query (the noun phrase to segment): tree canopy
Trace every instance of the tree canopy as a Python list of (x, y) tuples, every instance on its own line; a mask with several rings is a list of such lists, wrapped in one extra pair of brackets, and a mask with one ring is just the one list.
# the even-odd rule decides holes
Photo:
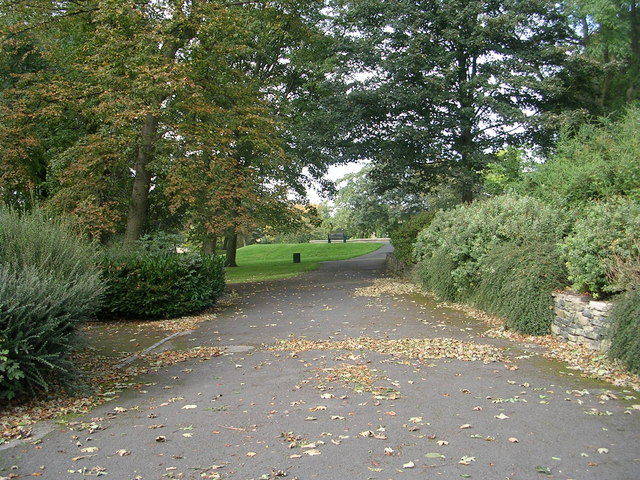
[(637, 98), (640, 73), (640, 24), (635, 1), (589, 0), (429, 0), (318, 0), (234, 1), (212, 0), (0, 0), (0, 202), (23, 207), (40, 202), (53, 212), (70, 214), (93, 238), (105, 241), (121, 239), (127, 246), (152, 229), (181, 231), (210, 248), (218, 237), (226, 236), (232, 245), (236, 234), (266, 226), (295, 225), (309, 184), (321, 180), (330, 164), (366, 158), (372, 166), (361, 176), (353, 177), (337, 200), (358, 214), (382, 217), (387, 204), (393, 212), (432, 207), (437, 195), (468, 203), (480, 193), (485, 178), (504, 183), (504, 174), (518, 178), (517, 148), (544, 152), (554, 147), (562, 122), (578, 124), (590, 115), (617, 114)]

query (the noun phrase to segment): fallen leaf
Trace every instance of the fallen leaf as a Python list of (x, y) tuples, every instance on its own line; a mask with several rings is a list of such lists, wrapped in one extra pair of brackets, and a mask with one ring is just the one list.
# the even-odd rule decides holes
[(390, 412), (386, 412), (386, 415), (392, 416), (396, 416), (397, 415), (395, 411), (388, 411)]
[(519, 440), (515, 437), (511, 437), (507, 440), (511, 443), (519, 443)]
[(502, 420), (504, 419), (508, 419), (511, 418), (503, 413), (499, 413), (501, 414), (494, 416), (494, 418)]
[(465, 465), (469, 465), (472, 462), (476, 461), (476, 457), (470, 456), (463, 456), (458, 463), (461, 464)]
[(80, 451), (84, 453), (92, 453), (97, 451), (100, 449), (97, 447), (84, 447), (86, 448), (82, 448)]
[(180, 408), (183, 409), (193, 409), (197, 408), (197, 405), (184, 405), (184, 406)]
[(414, 468), (415, 466), (414, 462), (410, 461), (404, 464), (403, 463), (403, 468), (406, 469)]
[(159, 436), (157, 437), (156, 437), (155, 441), (161, 443), (166, 442), (166, 437), (164, 436)]
[(464, 424), (460, 426), (459, 429), (469, 429), (473, 427), (469, 424)]
[(606, 448), (598, 448), (597, 451), (598, 453), (603, 454), (608, 454), (609, 452), (610, 451)]
[(440, 446), (444, 446), (449, 445), (449, 442), (444, 440), (440, 440), (436, 443)]
[(258, 454), (255, 452), (247, 452), (246, 455), (248, 457), (254, 457)]
[(129, 450), (123, 449), (119, 449), (121, 450), (117, 450), (115, 453), (120, 456), (126, 456), (130, 455), (131, 452)]
[(435, 452), (430, 452), (425, 455), (426, 458), (437, 458), (446, 459), (445, 455)]
[(303, 452), (305, 454), (310, 456), (314, 456), (321, 455), (321, 451), (317, 449), (310, 449), (312, 450), (307, 450)]
[(536, 466), (535, 470), (536, 470), (537, 473), (543, 473), (541, 474), (551, 475), (551, 469), (548, 467), (540, 466)]

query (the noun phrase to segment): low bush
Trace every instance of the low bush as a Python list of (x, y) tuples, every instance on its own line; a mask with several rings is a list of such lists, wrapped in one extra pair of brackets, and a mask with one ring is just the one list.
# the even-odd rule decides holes
[(563, 242), (562, 247), (567, 264), (569, 279), (572, 283), (572, 288), (581, 292), (589, 293), (596, 297), (626, 290), (633, 287), (635, 280), (633, 276), (612, 274), (615, 269), (623, 271), (627, 265), (640, 255), (638, 248), (640, 244), (640, 204), (628, 199), (621, 198), (593, 204), (583, 210), (572, 231)]
[(441, 290), (453, 290), (453, 300), (463, 300), (468, 298), (481, 280), (480, 261), (487, 253), (503, 244), (515, 246), (528, 245), (539, 243), (556, 243), (564, 237), (569, 225), (565, 212), (547, 206), (538, 200), (509, 194), (477, 202), (470, 205), (462, 205), (452, 210), (439, 212), (430, 225), (418, 235), (415, 248), (415, 254), (418, 261), (432, 263), (436, 254), (440, 260), (447, 258), (452, 268), (447, 278), (427, 273), (424, 281), (427, 288), (437, 291), (441, 288), (437, 285), (440, 281), (453, 284)]
[(618, 298), (616, 303), (612, 312), (612, 344), (609, 353), (612, 357), (621, 360), (633, 373), (640, 374), (640, 288), (636, 288), (626, 292)]
[(78, 386), (78, 377), (70, 356), (76, 346), (76, 330), (79, 323), (93, 316), (98, 308), (103, 291), (95, 249), (76, 235), (63, 220), (48, 218), (39, 210), (23, 214), (0, 207), (0, 399), (9, 399), (24, 395), (33, 395), (60, 385), (71, 390)]
[(135, 251), (108, 255), (102, 263), (103, 275), (107, 285), (105, 303), (102, 314), (106, 316), (115, 316), (129, 318), (163, 318), (174, 317), (199, 311), (212, 305), (224, 290), (224, 259), (218, 256), (191, 254), (174, 254), (154, 252)]
[(519, 192), (542, 199), (548, 204), (579, 209), (595, 201), (601, 201), (617, 197), (626, 197), (640, 202), (640, 137), (637, 133), (640, 129), (640, 106), (630, 106), (620, 118), (602, 118), (595, 122), (582, 124), (578, 131), (565, 131), (561, 133), (554, 155), (545, 163), (539, 164), (535, 171), (523, 175), (523, 181), (516, 187)]
[(420, 274), (423, 285), (445, 300), (470, 303), (506, 318), (508, 327), (527, 333), (547, 333), (550, 323), (552, 291), (565, 285), (566, 279), (560, 253), (556, 245), (562, 239), (569, 227), (569, 222), (563, 212), (550, 207), (533, 198), (504, 195), (437, 214), (429, 227), (419, 233), (415, 248), (416, 257), (420, 263)]
[(435, 215), (434, 211), (428, 211), (416, 214), (392, 230), (390, 238), (391, 242), (394, 247), (394, 254), (399, 260), (407, 264), (415, 263), (413, 253), (417, 235), (424, 229), (429, 226)]
[(506, 244), (491, 250), (480, 262), (481, 279), (470, 300), (475, 306), (495, 315), (505, 318), (507, 328), (531, 335), (539, 335), (548, 333), (554, 317), (554, 301), (550, 293), (566, 286), (567, 280), (566, 273), (559, 248), (552, 242), (537, 242), (529, 244), (517, 245)]

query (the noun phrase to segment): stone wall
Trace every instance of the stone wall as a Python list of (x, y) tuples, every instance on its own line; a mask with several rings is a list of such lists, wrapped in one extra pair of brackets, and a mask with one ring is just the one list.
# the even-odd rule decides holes
[(571, 343), (588, 345), (592, 349), (604, 351), (609, 347), (608, 332), (610, 311), (613, 305), (609, 302), (597, 301), (587, 296), (564, 292), (558, 292), (553, 294), (555, 299), (555, 318), (551, 328), (553, 334), (566, 340)]

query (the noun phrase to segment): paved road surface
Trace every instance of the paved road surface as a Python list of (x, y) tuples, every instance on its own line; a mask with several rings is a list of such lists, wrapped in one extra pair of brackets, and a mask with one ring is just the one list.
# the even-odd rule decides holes
[[(634, 392), (624, 392), (609, 385), (568, 375), (568, 371), (536, 355), (535, 348), (477, 336), (484, 328), (460, 313), (439, 308), (408, 296), (362, 297), (353, 293), (381, 275), (388, 246), (375, 253), (349, 261), (325, 263), (321, 269), (299, 278), (243, 287), (237, 304), (190, 335), (178, 338), (175, 346), (223, 345), (228, 353), (209, 360), (178, 364), (146, 377), (142, 388), (128, 391), (76, 422), (95, 423), (96, 430), (71, 430), (63, 424), (42, 438), (41, 444), (19, 443), (0, 451), (0, 477), (32, 475), (48, 479), (79, 479), (102, 475), (112, 479), (268, 479), (272, 478), (365, 480), (370, 479), (513, 479), (638, 480), (640, 476), (640, 411), (631, 408), (640, 401)], [(420, 361), (369, 349), (276, 351), (265, 348), (287, 339), (337, 342), (360, 337), (377, 339), (381, 347), (397, 340), (441, 337), (488, 344), (500, 349), (510, 363), (441, 359)], [(472, 347), (465, 343), (457, 355), (468, 358)]]

